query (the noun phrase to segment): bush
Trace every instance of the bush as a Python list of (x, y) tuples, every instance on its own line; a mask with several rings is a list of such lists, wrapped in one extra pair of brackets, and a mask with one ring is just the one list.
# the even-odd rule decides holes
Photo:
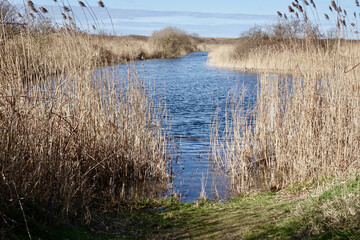
[(298, 20), (292, 20), (290, 21), (279, 21), (278, 23), (271, 25), (267, 26), (267, 33), (271, 38), (278, 39), (310, 39), (314, 40), (321, 39), (323, 36), (320, 31), (318, 25), (313, 24), (309, 22)]
[(323, 36), (320, 32), (318, 26), (310, 23), (299, 20), (292, 20), (290, 21), (279, 21), (278, 23), (267, 26), (268, 27), (255, 26), (246, 31), (241, 34), (241, 39), (237, 43), (233, 54), (233, 58), (238, 59), (246, 59), (252, 51), (252, 50), (263, 47), (265, 48), (277, 46), (278, 47), (285, 44), (295, 44), (302, 39), (306, 39), (313, 40), (314, 43), (321, 43), (321, 39)]
[(236, 59), (246, 59), (252, 50), (262, 46), (267, 45), (272, 41), (269, 40), (271, 40), (269, 35), (263, 27), (255, 25), (254, 27), (253, 27), (241, 34), (241, 38), (237, 43), (234, 50), (233, 57)]
[(195, 44), (192, 39), (188, 34), (181, 30), (173, 27), (168, 27), (159, 31), (155, 31), (151, 36), (150, 41), (154, 46), (159, 56), (166, 58), (170, 58), (179, 57), (195, 50)]

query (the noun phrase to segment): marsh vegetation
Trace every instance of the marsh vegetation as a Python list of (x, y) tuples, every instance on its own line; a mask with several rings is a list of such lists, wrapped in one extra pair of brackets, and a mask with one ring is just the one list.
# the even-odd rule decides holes
[[(316, 20), (320, 15), (314, 1), (296, 1), (291, 3), (288, 14), (278, 12), (280, 22), (267, 28), (255, 27), (246, 32), (238, 39), (216, 39), (195, 37), (173, 27), (154, 32), (151, 37), (133, 36), (120, 37), (103, 34), (91, 34), (89, 28), (82, 30), (76, 23), (70, 6), (57, 2), (63, 20), (59, 22), (43, 7), (38, 7), (29, 0), (21, 13), (7, 1), (0, 0), (1, 21), (0, 42), (0, 213), (1, 222), (0, 236), (7, 238), (31, 238), (34, 234), (43, 238), (59, 238), (49, 227), (57, 228), (61, 224), (75, 224), (92, 227), (94, 233), (111, 234), (103, 238), (118, 237), (209, 238), (226, 236), (230, 238), (303, 237), (358, 237), (359, 180), (358, 176), (360, 149), (360, 120), (359, 45), (356, 19), (359, 14), (355, 10), (354, 18), (332, 0), (328, 8), (333, 14), (325, 13), (324, 18), (335, 23), (335, 34), (325, 35), (322, 28), (308, 20), (311, 13)], [(165, 105), (148, 92), (156, 91), (146, 85), (135, 69), (129, 68), (127, 76), (119, 76), (114, 68), (115, 64), (154, 58), (174, 58), (199, 50), (211, 50), (209, 64), (220, 67), (260, 73), (278, 73), (277, 85), (270, 98), (265, 83), (261, 81), (255, 104), (250, 106), (245, 101), (245, 90), (241, 87), (233, 89), (228, 100), (227, 115), (222, 119), (214, 117), (211, 139), (212, 161), (227, 178), (232, 192), (239, 197), (229, 203), (199, 202), (184, 205), (173, 198), (167, 201), (157, 199), (165, 196), (172, 180), (173, 140), (166, 122), (170, 119)], [(78, 1), (88, 17), (96, 19), (86, 2)], [(276, 219), (276, 224), (259, 225)], [(97, 7), (106, 8), (105, 4), (100, 0)], [(242, 220), (253, 217), (259, 222)], [(84, 232), (84, 238), (91, 237)]]
[[(333, 176), (347, 174), (359, 168), (358, 162), (360, 141), (359, 136), (359, 83), (357, 79), (358, 72), (359, 44), (357, 40), (330, 39), (322, 37), (317, 26), (313, 26), (306, 17), (306, 11), (316, 11), (315, 4), (293, 3), (297, 7), (291, 11), (291, 17), (282, 20), (265, 32), (260, 29), (255, 28), (248, 32), (231, 51), (232, 55), (225, 55), (227, 60), (223, 61), (216, 53), (223, 51), (222, 47), (210, 54), (210, 63), (216, 64), (217, 59), (221, 62), (231, 61), (235, 67), (270, 73), (274, 72), (291, 74), (291, 77), (279, 74), (277, 85), (271, 93), (266, 93), (268, 88), (264, 84), (259, 92), (256, 105), (251, 112), (245, 112), (240, 91), (235, 92), (226, 134), (227, 142), (223, 142), (218, 138), (214, 139), (215, 159), (233, 174), (234, 185), (240, 192), (259, 187), (280, 189), (291, 184), (325, 176)], [(353, 29), (344, 28), (347, 18), (342, 9), (337, 7), (339, 25), (338, 34), (342, 36), (352, 36)], [(269, 120), (274, 119), (273, 127), (269, 128)], [(283, 29), (280, 34), (276, 29)], [(248, 125), (250, 117), (252, 125)], [(299, 15), (305, 18), (297, 19)]]

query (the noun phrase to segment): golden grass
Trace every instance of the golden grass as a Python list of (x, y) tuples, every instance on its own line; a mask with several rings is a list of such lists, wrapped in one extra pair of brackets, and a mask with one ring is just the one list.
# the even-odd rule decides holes
[[(306, 39), (300, 41), (296, 40), (284, 41), (284, 44), (268, 45), (252, 49), (247, 57), (237, 58), (233, 56), (235, 47), (230, 45), (220, 47), (210, 54), (210, 64), (245, 71), (255, 71), (261, 73), (291, 73), (291, 77), (278, 75), (279, 82), (274, 91), (268, 91), (267, 81), (259, 81), (261, 88), (258, 93), (256, 104), (252, 110), (245, 111), (242, 89), (238, 89), (231, 98), (230, 113), (226, 119), (226, 129), (224, 133), (219, 132), (219, 124), (215, 122), (212, 136), (213, 156), (215, 161), (228, 172), (234, 192), (243, 192), (257, 190), (276, 190), (292, 184), (320, 178), (324, 176), (340, 176), (359, 169), (360, 143), (360, 84), (357, 77), (360, 73), (359, 63), (360, 53), (360, 43), (356, 41), (342, 41), (339, 45), (329, 41), (318, 42)], [(274, 122), (274, 127), (269, 126), (272, 118)], [(249, 125), (249, 121), (253, 121), (253, 126)]]
[(236, 55), (236, 45), (232, 44), (222, 45), (210, 52), (208, 63), (213, 66), (223, 68), (227, 68), (242, 71), (251, 71), (261, 73), (287, 73), (292, 74), (299, 71), (310, 72), (329, 72), (333, 71), (334, 63), (340, 61), (339, 65), (349, 68), (356, 62), (356, 52), (360, 47), (360, 42), (342, 42), (340, 49), (335, 49), (334, 40), (323, 41), (321, 47), (316, 43), (313, 44), (305, 41), (287, 41), (269, 46), (258, 47), (250, 50), (248, 56), (244, 58), (238, 58)]
[[(9, 34), (2, 28), (0, 56), (0, 213), (7, 225), (0, 230), (0, 235), (5, 234), (7, 230), (18, 226), (14, 221), (26, 221), (26, 216), (43, 212), (47, 213), (37, 216), (39, 221), (57, 216), (75, 218), (81, 222), (90, 222), (93, 215), (123, 201), (160, 197), (164, 194), (170, 179), (170, 170), (171, 155), (168, 151), (170, 144), (168, 130), (163, 123), (167, 116), (166, 110), (148, 93), (155, 90), (145, 85), (134, 69), (129, 69), (128, 76), (118, 76), (116, 69), (108, 65), (119, 62), (137, 59), (149, 46), (145, 41), (114, 37), (92, 36), (72, 31), (58, 31), (51, 33), (41, 33), (27, 29), (19, 29), (19, 33)], [(14, 213), (21, 209), (24, 219), (18, 219)]]

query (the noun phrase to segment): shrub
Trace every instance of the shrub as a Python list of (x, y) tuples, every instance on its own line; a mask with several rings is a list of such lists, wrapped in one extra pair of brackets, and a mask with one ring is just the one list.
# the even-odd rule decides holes
[(179, 57), (188, 53), (195, 50), (195, 44), (189, 35), (183, 31), (179, 29), (172, 27), (168, 27), (159, 31), (155, 31), (151, 36), (150, 41), (154, 46), (159, 55), (166, 58), (170, 58)]
[(283, 21), (279, 21), (278, 23), (267, 26), (267, 33), (271, 38), (278, 39), (313, 39), (319, 39), (323, 37), (323, 36), (320, 31), (318, 25), (308, 22), (297, 19), (295, 20)]
[(240, 60), (248, 59), (250, 53), (255, 49), (260, 48), (279, 47), (285, 44), (289, 45), (293, 45), (300, 41), (303, 39), (311, 40), (315, 43), (321, 43), (320, 40), (323, 36), (320, 31), (318, 26), (309, 22), (305, 22), (300, 20), (291, 20), (287, 21), (279, 21), (278, 23), (266, 26), (267, 27), (258, 26), (256, 25), (248, 30), (242, 33), (240, 38), (236, 45), (233, 53), (232, 58)]
[(246, 59), (252, 50), (262, 46), (270, 44), (271, 40), (269, 35), (267, 31), (263, 27), (255, 25), (255, 26), (246, 31), (241, 34), (241, 37), (235, 46), (234, 52), (232, 57), (236, 59)]

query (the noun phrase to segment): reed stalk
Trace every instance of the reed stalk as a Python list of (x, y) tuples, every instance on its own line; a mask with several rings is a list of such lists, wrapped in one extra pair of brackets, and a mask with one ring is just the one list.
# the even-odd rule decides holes
[[(148, 198), (156, 198), (164, 196), (170, 181), (171, 143), (167, 127), (162, 123), (166, 117), (166, 111), (157, 99), (152, 99), (151, 93), (155, 90), (146, 85), (135, 69), (129, 68), (128, 76), (120, 76), (115, 67), (108, 64), (131, 59), (130, 53), (136, 52), (135, 46), (146, 45), (146, 41), (134, 40), (130, 45), (125, 38), (113, 38), (105, 36), (89, 36), (75, 29), (61, 29), (53, 28), (51, 32), (43, 32), (30, 22), (23, 28), (10, 29), (3, 25), (1, 31), (0, 59), (0, 213), (8, 224), (0, 229), (0, 236), (6, 236), (8, 232), (19, 227), (17, 223), (25, 221), (30, 238), (32, 226), (28, 226), (29, 218), (41, 222), (75, 220), (81, 223), (90, 223), (93, 216), (123, 202)], [(117, 55), (113, 54), (110, 49), (123, 51)], [(23, 214), (18, 219), (17, 212), (21, 209)]]
[[(325, 177), (335, 177), (345, 175), (359, 170), (360, 166), (359, 158), (360, 154), (360, 107), (359, 82), (356, 77), (360, 74), (359, 61), (360, 44), (358, 40), (332, 39), (293, 38), (281, 40), (275, 44), (265, 44), (249, 50), (247, 54), (238, 59), (234, 53), (236, 47), (232, 45), (223, 46), (210, 54), (210, 63), (223, 67), (260, 72), (259, 79), (262, 73), (277, 73), (279, 80), (276, 90), (268, 93), (266, 83), (259, 81), (259, 89), (256, 103), (249, 113), (239, 90), (235, 95), (235, 104), (228, 106), (229, 112), (224, 133), (219, 132), (217, 123), (214, 127), (212, 141), (214, 161), (227, 172), (234, 192), (239, 193), (251, 191), (259, 191), (278, 190), (295, 183), (310, 181), (317, 182)], [(340, 6), (333, 1), (331, 7), (340, 12)], [(270, 121), (274, 121), (274, 126), (269, 129)]]

